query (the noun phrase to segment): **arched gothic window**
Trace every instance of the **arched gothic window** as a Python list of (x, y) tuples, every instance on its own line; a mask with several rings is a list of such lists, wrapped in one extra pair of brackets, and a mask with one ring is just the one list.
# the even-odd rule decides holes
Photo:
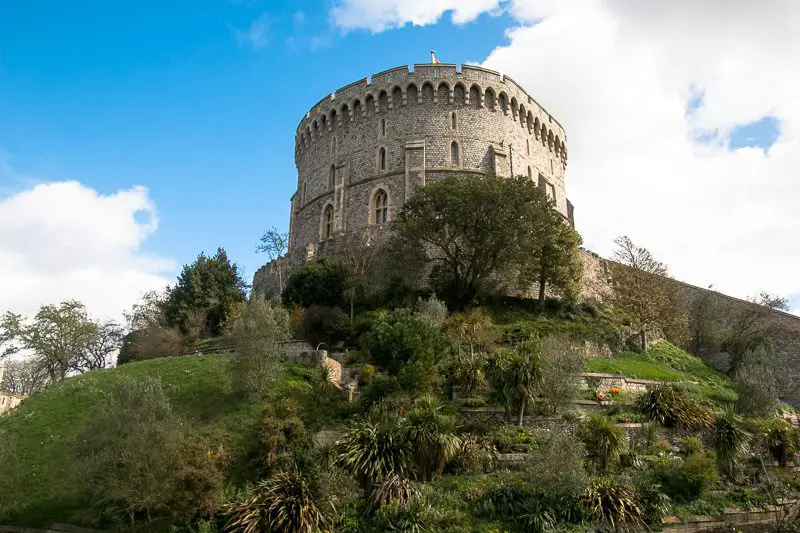
[(331, 190), (335, 187), (335, 165), (331, 165), (329, 171), (328, 185)]
[(459, 148), (457, 142), (453, 141), (450, 146), (450, 162), (452, 166), (460, 166), (460, 159)]
[(374, 223), (378, 225), (384, 224), (388, 222), (388, 195), (383, 189), (379, 189), (375, 194), (373, 199), (374, 219)]
[(329, 238), (332, 236), (333, 220), (333, 206), (329, 204), (325, 207), (323, 215), (322, 234), (323, 238)]
[(378, 163), (378, 167), (380, 171), (385, 171), (387, 166), (387, 158), (386, 149), (382, 147), (381, 147), (379, 151)]

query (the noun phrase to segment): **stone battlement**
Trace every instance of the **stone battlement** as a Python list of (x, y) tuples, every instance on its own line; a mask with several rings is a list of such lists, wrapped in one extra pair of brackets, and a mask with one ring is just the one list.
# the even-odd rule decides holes
[(567, 162), (566, 131), (550, 114), (510, 77), (476, 66), (444, 64), (420, 64), (389, 69), (345, 86), (326, 96), (307, 112), (296, 130), (295, 161), (298, 173), (297, 189), (291, 200), (289, 253), (294, 262), (304, 262), (323, 249), (327, 240), (370, 227), (380, 228), (387, 225), (400, 207), (416, 188), (456, 173), (480, 176), (526, 176), (544, 188), (565, 217), (572, 221), (572, 205), (567, 199), (564, 178)]

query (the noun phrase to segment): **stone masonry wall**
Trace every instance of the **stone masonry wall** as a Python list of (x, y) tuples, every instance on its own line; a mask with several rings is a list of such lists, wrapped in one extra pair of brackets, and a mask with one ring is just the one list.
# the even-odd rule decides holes
[[(770, 311), (757, 307), (753, 303), (676, 280), (684, 291), (690, 305), (702, 297), (711, 296), (719, 302), (719, 320), (722, 325), (730, 325), (731, 319), (735, 314), (756, 308), (762, 311), (774, 326), (773, 331), (769, 336), (774, 348), (782, 363), (787, 382), (783, 392), (783, 398), (795, 404), (800, 403), (800, 317), (779, 311)], [(582, 297), (591, 300), (607, 300), (610, 290), (608, 261), (590, 252), (585, 251), (581, 253), (584, 264), (582, 291)], [(709, 365), (725, 372), (728, 368), (726, 353), (699, 354)]]
[[(455, 171), (504, 176), (528, 175), (554, 194), (558, 208), (567, 217), (572, 211), (565, 194), (564, 171), (567, 162), (566, 135), (560, 124), (510, 78), (477, 66), (433, 65), (416, 65), (413, 71), (402, 67), (383, 72), (340, 89), (317, 104), (306, 114), (297, 129), (295, 159), (298, 172), (297, 192), (292, 196), (289, 255), (298, 263), (314, 255), (328, 237), (325, 217), (328, 206), (332, 209), (330, 238), (375, 224), (374, 200), (379, 189), (387, 193), (389, 221), (417, 186), (443, 178)], [(452, 142), (457, 146), (457, 162), (451, 159)], [(380, 150), (386, 153), (385, 169), (380, 166)]]

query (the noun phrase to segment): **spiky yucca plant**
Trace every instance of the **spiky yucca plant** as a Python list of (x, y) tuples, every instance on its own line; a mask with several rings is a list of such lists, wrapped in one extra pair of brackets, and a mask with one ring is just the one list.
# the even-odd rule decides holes
[(698, 429), (711, 426), (713, 422), (713, 417), (710, 410), (692, 398), (687, 397), (684, 393), (669, 385), (663, 385), (649, 390), (638, 399), (637, 406), (638, 410), (652, 420), (666, 427), (683, 427), (689, 429)]
[(405, 507), (420, 499), (420, 492), (412, 483), (409, 479), (392, 474), (385, 479), (381, 484), (376, 486), (370, 495), (368, 502), (370, 510), (374, 512), (381, 507), (387, 504), (393, 503), (401, 507)]
[(336, 443), (338, 464), (354, 474), (361, 484), (366, 497), (371, 491), (374, 485), (381, 482), (392, 474), (406, 478), (411, 470), (411, 451), (400, 420), (393, 416), (387, 416), (384, 420), (360, 419), (352, 423), (341, 440)]
[(409, 413), (407, 419), (409, 440), (414, 450), (422, 477), (427, 481), (431, 481), (441, 474), (447, 462), (453, 458), (460, 450), (461, 441), (456, 432), (457, 427), (455, 417), (444, 413), (441, 405), (434, 396), (427, 395), (420, 398)]
[(616, 461), (625, 448), (626, 442), (623, 430), (604, 415), (598, 414), (593, 414), (582, 424), (579, 430), (579, 436), (586, 446), (590, 454), (594, 456), (600, 469), (605, 471), (610, 463)]
[(246, 500), (232, 504), (229, 509), (233, 517), (226, 530), (244, 533), (259, 533), (264, 531), (286, 533), (314, 533), (331, 531), (328, 521), (316, 503), (309, 484), (296, 470), (281, 472), (272, 478), (261, 482), (252, 496)]
[(717, 416), (714, 426), (714, 446), (720, 471), (731, 480), (735, 480), (737, 466), (748, 447), (749, 435), (743, 428), (742, 421), (734, 413), (732, 409), (728, 408), (721, 414)]
[(642, 510), (637, 501), (635, 494), (630, 486), (613, 477), (604, 476), (592, 479), (584, 494), (584, 503), (588, 516), (593, 520), (609, 524), (615, 532), (624, 531), (629, 527), (635, 529), (643, 525), (644, 516)]

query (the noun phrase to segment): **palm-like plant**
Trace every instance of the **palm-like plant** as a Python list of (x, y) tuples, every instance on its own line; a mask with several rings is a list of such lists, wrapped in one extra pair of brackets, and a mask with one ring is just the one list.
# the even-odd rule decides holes
[(317, 505), (309, 484), (296, 470), (281, 472), (271, 479), (261, 482), (252, 497), (234, 504), (228, 509), (233, 516), (227, 530), (245, 533), (258, 533), (264, 531), (277, 531), (289, 533), (306, 533), (331, 531), (328, 521)]
[(370, 510), (374, 512), (381, 507), (388, 504), (393, 503), (401, 507), (405, 507), (419, 500), (420, 496), (420, 491), (413, 485), (409, 479), (392, 474), (385, 479), (381, 484), (376, 486), (370, 495), (368, 502)]
[(606, 417), (600, 414), (593, 414), (583, 423), (579, 431), (579, 436), (586, 446), (588, 451), (594, 456), (600, 469), (605, 471), (609, 464), (618, 459), (625, 448), (626, 442), (623, 430)]
[(456, 432), (457, 427), (455, 417), (444, 413), (441, 405), (436, 398), (430, 395), (425, 395), (418, 400), (408, 415), (407, 419), (409, 440), (414, 450), (422, 477), (429, 482), (441, 474), (447, 462), (453, 458), (460, 450), (461, 441)]
[(742, 421), (734, 413), (730, 406), (726, 411), (717, 416), (714, 426), (714, 446), (720, 471), (730, 479), (735, 480), (736, 470), (740, 460), (748, 448), (749, 435), (743, 428)]
[(541, 386), (542, 374), (541, 361), (538, 341), (527, 340), (520, 343), (515, 350), (515, 356), (512, 361), (509, 370), (510, 387), (515, 393), (518, 404), (518, 426), (523, 427), (524, 415), (528, 402), (534, 399)]
[(614, 478), (608, 477), (600, 477), (592, 480), (584, 495), (584, 503), (589, 517), (596, 521), (608, 523), (615, 532), (624, 530), (627, 525), (637, 527), (643, 524), (643, 512), (637, 501), (633, 490), (627, 485)]
[(411, 469), (411, 451), (399, 419), (394, 416), (388, 416), (382, 420), (361, 419), (352, 423), (341, 440), (337, 442), (337, 463), (354, 474), (361, 484), (367, 497), (375, 484), (380, 483), (390, 475), (407, 476)]

